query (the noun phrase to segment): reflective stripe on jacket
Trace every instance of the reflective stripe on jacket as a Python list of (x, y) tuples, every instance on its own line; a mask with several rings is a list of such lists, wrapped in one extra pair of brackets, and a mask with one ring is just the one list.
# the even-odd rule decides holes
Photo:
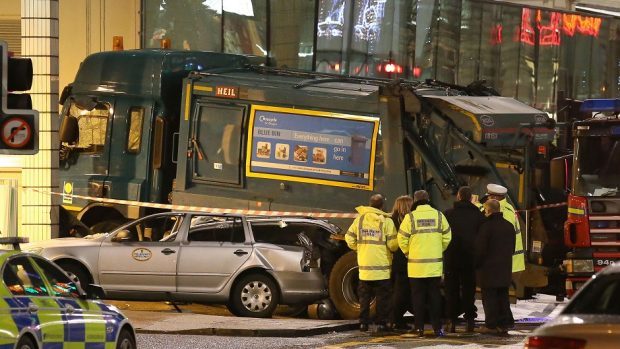
[(451, 238), (451, 230), (448, 221), (442, 213), (428, 205), (420, 205), (412, 212), (405, 216), (400, 226), (398, 234), (398, 245), (408, 258), (408, 277), (413, 278), (440, 277), (443, 272), (443, 253), (449, 245)]
[(516, 233), (515, 250), (513, 254), (512, 265), (512, 272), (519, 272), (525, 270), (524, 252), (523, 245), (522, 237), (519, 220), (514, 208), (505, 198), (499, 202), (500, 204), (500, 209), (502, 213), (504, 218), (513, 225)]
[(360, 215), (356, 218), (348, 230), (345, 239), (349, 247), (353, 250), (357, 251), (357, 259), (359, 267), (359, 279), (366, 281), (390, 279), (391, 274), (392, 252), (398, 250), (397, 231), (389, 214), (375, 208), (364, 206), (356, 207), (356, 209)]

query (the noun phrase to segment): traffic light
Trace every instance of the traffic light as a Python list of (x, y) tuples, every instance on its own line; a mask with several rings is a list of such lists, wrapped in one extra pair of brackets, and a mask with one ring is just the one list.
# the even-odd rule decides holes
[(33, 78), (32, 61), (28, 58), (10, 57), (6, 42), (0, 40), (0, 79), (1, 83), (0, 104), (0, 154), (19, 155), (30, 155), (38, 152), (38, 112), (32, 109), (32, 103), (30, 95), (26, 93), (14, 93), (30, 90)]

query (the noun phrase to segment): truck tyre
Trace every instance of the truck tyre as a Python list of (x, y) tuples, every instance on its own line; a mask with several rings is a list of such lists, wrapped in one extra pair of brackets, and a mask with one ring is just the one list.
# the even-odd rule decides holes
[(268, 318), (272, 316), (279, 302), (279, 290), (275, 282), (269, 277), (263, 274), (257, 273), (253, 273), (244, 276), (236, 281), (232, 289), (229, 301), (229, 308), (234, 315), (245, 317)]
[[(360, 305), (357, 294), (357, 288), (359, 281), (359, 276), (357, 260), (357, 255), (353, 250), (341, 256), (337, 261), (331, 271), (329, 278), (329, 295), (341, 318), (351, 320), (358, 319), (360, 314)], [(371, 313), (374, 313), (375, 304), (374, 299), (371, 303)]]

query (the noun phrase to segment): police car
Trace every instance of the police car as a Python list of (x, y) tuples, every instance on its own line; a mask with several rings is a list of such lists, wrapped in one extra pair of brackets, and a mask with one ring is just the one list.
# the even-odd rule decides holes
[(19, 251), (19, 243), (27, 242), (26, 238), (0, 238), (0, 244), (13, 245), (14, 250), (0, 250), (0, 271), (2, 275), (2, 282), (0, 286), (0, 349), (8, 348), (29, 349), (58, 348), (73, 348), (132, 349), (136, 347), (134, 330), (127, 318), (115, 308), (95, 299), (103, 297), (103, 290), (95, 285), (89, 286), (89, 293), (84, 292), (80, 286), (69, 278), (60, 268), (43, 257)]

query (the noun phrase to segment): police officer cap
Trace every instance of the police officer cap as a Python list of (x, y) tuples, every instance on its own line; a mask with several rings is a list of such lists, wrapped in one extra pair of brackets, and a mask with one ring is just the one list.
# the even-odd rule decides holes
[(507, 188), (503, 186), (496, 184), (488, 184), (487, 187), (487, 193), (489, 194), (502, 195), (506, 195), (507, 191)]

